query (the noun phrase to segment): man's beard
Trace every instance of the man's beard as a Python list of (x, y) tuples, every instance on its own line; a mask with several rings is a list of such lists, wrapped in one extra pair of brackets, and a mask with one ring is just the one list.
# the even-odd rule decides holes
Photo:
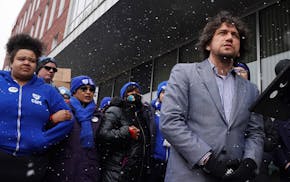
[(235, 56), (231, 55), (219, 55), (221, 62), (225, 64), (230, 64), (231, 63), (235, 60)]

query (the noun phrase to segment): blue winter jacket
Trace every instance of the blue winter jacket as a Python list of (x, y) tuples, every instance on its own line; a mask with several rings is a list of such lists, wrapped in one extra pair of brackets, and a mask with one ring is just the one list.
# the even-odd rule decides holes
[(49, 120), (50, 115), (62, 109), (70, 110), (61, 96), (56, 90), (56, 89), (45, 83), (35, 75), (32, 78), (29, 82), (22, 86), (16, 83), (11, 76), (11, 72), (4, 71), (0, 71), (0, 147), (0, 151), (18, 156), (25, 155), (31, 155), (45, 150), (50, 146), (63, 139), (71, 130), (73, 123), (71, 120), (62, 122), (51, 128), (46, 131), (45, 126)]
[(169, 153), (169, 148), (164, 146), (163, 144), (165, 139), (164, 138), (159, 128), (159, 121), (160, 115), (161, 103), (156, 100), (158, 99), (156, 99), (151, 102), (151, 106), (155, 109), (155, 116), (156, 134), (156, 142), (155, 144), (153, 157), (156, 159), (162, 160), (163, 161), (167, 161)]

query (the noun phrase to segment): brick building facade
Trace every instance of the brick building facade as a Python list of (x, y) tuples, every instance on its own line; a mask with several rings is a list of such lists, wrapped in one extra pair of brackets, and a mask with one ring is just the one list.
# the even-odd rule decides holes
[[(45, 47), (45, 55), (47, 55), (63, 40), (64, 36), (65, 28), (68, 15), (70, 0), (26, 0), (26, 1), (18, 15), (16, 22), (12, 30), (11, 35), (19, 33), (25, 33), (29, 34), (33, 37), (38, 38), (44, 43)], [(8, 69), (9, 65), (9, 61), (6, 56), (3, 68)]]

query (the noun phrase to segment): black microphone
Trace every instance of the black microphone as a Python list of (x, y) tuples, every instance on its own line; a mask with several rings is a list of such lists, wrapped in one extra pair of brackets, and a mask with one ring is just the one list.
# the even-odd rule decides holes
[(277, 63), (275, 67), (275, 72), (277, 76), (283, 69), (285, 69), (290, 62), (290, 60), (288, 59), (283, 59), (281, 60)]

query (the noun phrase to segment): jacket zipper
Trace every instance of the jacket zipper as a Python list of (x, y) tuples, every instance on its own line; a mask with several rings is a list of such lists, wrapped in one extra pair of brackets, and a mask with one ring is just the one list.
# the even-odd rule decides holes
[(145, 134), (139, 119), (138, 116), (137, 112), (135, 112), (135, 115), (137, 122), (142, 134), (144, 142), (143, 147), (143, 155), (141, 168), (139, 178), (142, 176), (144, 164), (144, 159), (146, 151), (146, 141)]
[(19, 150), (20, 146), (20, 141), (21, 135), (20, 126), (21, 110), (22, 104), (21, 106), (22, 100), (22, 86), (20, 86), (19, 90), (18, 105), (18, 109), (17, 124), (17, 141), (15, 151), (13, 153), (14, 156), (16, 156), (16, 154)]

